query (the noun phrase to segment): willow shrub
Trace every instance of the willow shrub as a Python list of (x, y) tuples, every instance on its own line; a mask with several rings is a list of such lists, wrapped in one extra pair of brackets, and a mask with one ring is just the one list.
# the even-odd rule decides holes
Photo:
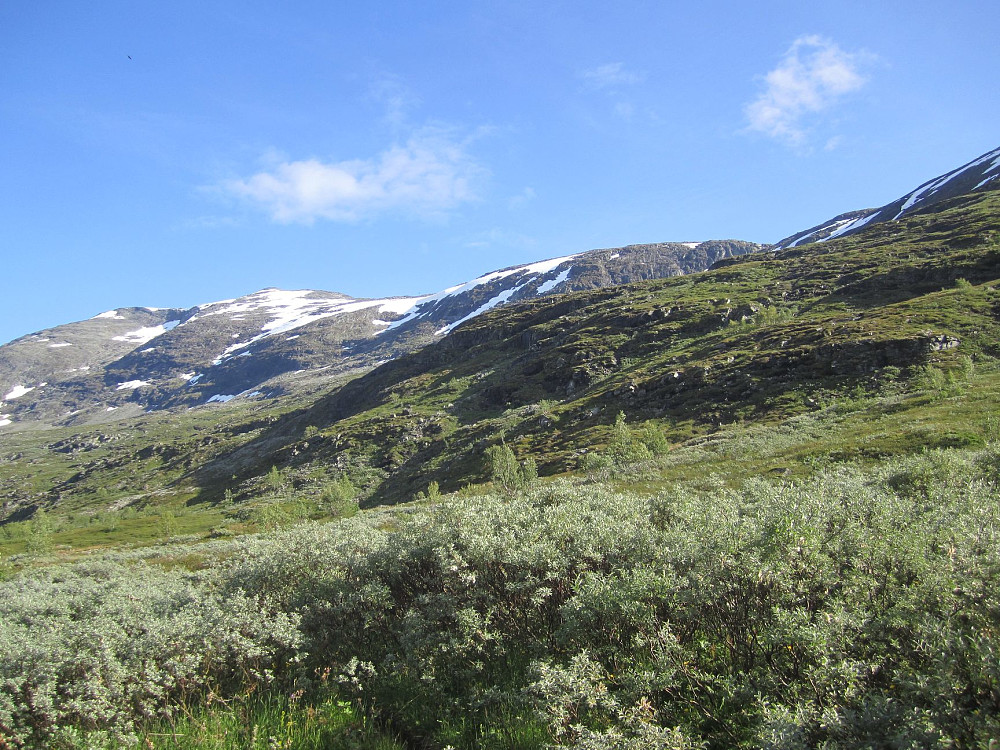
[(891, 746), (982, 745), (1000, 734), (1000, 675), (996, 654), (1000, 609), (998, 521), (993, 459), (954, 451), (931, 453), (869, 469), (841, 466), (804, 483), (753, 481), (736, 490), (673, 491), (650, 498), (612, 492), (601, 486), (551, 484), (514, 498), (485, 497), (455, 500), (427, 510), (324, 527), (306, 527), (245, 542), (224, 577), (233, 591), (265, 592), (290, 611), (298, 611), (310, 670), (333, 670), (347, 694), (412, 737), (482, 747), (491, 725), (534, 722), (546, 727), (551, 742), (610, 747), (644, 742), (678, 746), (855, 747), (882, 738)]
[(300, 639), (295, 615), (267, 611), (256, 598), (229, 591), (224, 598), (188, 575), (139, 564), (105, 562), (46, 568), (0, 584), (0, 747), (53, 747), (100, 746), (100, 740), (132, 745), (143, 723), (171, 717), (181, 705), (210, 690), (226, 695), (247, 687), (266, 685), (295, 656)]
[(1000, 556), (997, 453), (949, 450), (866, 467), (839, 465), (801, 482), (753, 480), (734, 491), (721, 479), (650, 496), (628, 495), (597, 484), (545, 483), (514, 496), (452, 497), (433, 506), (369, 512), (328, 525), (311, 524), (234, 541), (202, 579), (130, 562), (52, 568), (0, 582), (0, 730), (12, 746), (68, 747), (82, 736), (135, 738), (144, 724), (171, 713), (205, 690), (223, 698), (285, 677), (270, 689), (316, 695), (337, 684), (337, 696), (418, 744), (478, 748), (524, 748), (566, 745), (587, 748), (804, 747), (988, 747), (1000, 734)]

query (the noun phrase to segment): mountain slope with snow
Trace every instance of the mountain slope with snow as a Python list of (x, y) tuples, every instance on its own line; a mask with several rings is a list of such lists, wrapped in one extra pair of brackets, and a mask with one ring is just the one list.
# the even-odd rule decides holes
[(821, 242), (854, 234), (869, 226), (890, 221), (897, 221), (903, 217), (924, 209), (949, 198), (983, 189), (996, 189), (1000, 183), (1000, 148), (996, 148), (949, 172), (929, 180), (896, 200), (877, 209), (865, 209), (840, 215), (824, 223), (782, 239), (775, 245), (775, 249), (784, 249), (814, 242)]
[(721, 259), (764, 249), (754, 243), (728, 240), (697, 243), (663, 243), (590, 251), (498, 270), (432, 294), (388, 299), (356, 299), (329, 291), (265, 289), (247, 296), (181, 309), (127, 308), (111, 310), (89, 319), (25, 336), (0, 348), (0, 428), (27, 421), (69, 424), (134, 415), (143, 411), (224, 403), (236, 399), (262, 399), (295, 391), (298, 381), (340, 377), (366, 369), (446, 335), (464, 323), (495, 307), (550, 294), (601, 287), (704, 270)]

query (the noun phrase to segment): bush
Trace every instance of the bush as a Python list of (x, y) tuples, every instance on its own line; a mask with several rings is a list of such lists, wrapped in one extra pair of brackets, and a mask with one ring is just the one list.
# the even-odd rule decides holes
[(0, 584), (0, 731), (14, 742), (36, 747), (56, 747), (77, 728), (90, 731), (100, 730), (121, 743), (134, 742), (141, 723), (172, 715), (184, 701), (210, 690), (230, 692), (238, 687), (267, 685), (284, 669), (300, 641), (295, 616), (271, 610), (260, 601), (232, 591), (222, 598), (188, 576), (139, 565), (102, 563), (50, 568)]
[(752, 480), (735, 489), (716, 481), (674, 486), (653, 498), (613, 491), (607, 485), (554, 481), (509, 494), (499, 492), (402, 510), (376, 510), (331, 524), (307, 524), (229, 543), (220, 561), (200, 578), (122, 563), (53, 568), (0, 583), (0, 724), (20, 742), (53, 747), (61, 732), (101, 730), (133, 739), (139, 726), (208, 691), (226, 697), (295, 674), (297, 690), (331, 684), (357, 714), (394, 726), (413, 746), (642, 748), (745, 747), (986, 747), (1000, 732), (1000, 673), (996, 661), (1000, 623), (1000, 529), (995, 452), (948, 449), (867, 466), (835, 465), (802, 482)]

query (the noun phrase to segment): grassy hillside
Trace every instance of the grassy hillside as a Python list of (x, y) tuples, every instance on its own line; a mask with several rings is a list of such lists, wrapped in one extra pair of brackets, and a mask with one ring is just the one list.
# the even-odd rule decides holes
[[(240, 533), (302, 518), (349, 514), (358, 502), (363, 507), (411, 500), (434, 481), (443, 492), (489, 481), (485, 450), (503, 440), (520, 458), (533, 457), (543, 476), (596, 470), (619, 411), (634, 426), (645, 425), (647, 442), (658, 452), (710, 445), (751, 428), (811, 415), (824, 424), (822, 437), (803, 439), (783, 452), (748, 457), (745, 471), (805, 475), (820, 463), (840, 458), (892, 456), (928, 447), (980, 445), (988, 416), (997, 412), (996, 369), (1000, 271), (1000, 192), (989, 191), (944, 202), (924, 213), (843, 240), (730, 260), (706, 273), (542, 299), (482, 315), (426, 349), (390, 362), (327, 393), (302, 392), (275, 405), (255, 404), (159, 415), (79, 430), (38, 430), (4, 436), (0, 483), (6, 498), (0, 548), (9, 555), (27, 549), (30, 530), (25, 522), (40, 508), (47, 512), (54, 547), (81, 548), (181, 534)], [(669, 482), (678, 468), (651, 482)]]
[[(1000, 617), (1000, 509), (996, 503), (1000, 443), (990, 440), (983, 449), (939, 449), (904, 458), (828, 464), (803, 481), (776, 477), (735, 482), (727, 464), (661, 491), (622, 491), (613, 486), (659, 466), (618, 452), (606, 480), (535, 482), (509, 492), (444, 496), (432, 503), (377, 509), (334, 523), (306, 523), (268, 534), (119, 553), (71, 565), (43, 566), (0, 583), (0, 739), (6, 747), (209, 748), (601, 748), (989, 747), (1000, 735), (1000, 683), (995, 658)], [(784, 428), (764, 427), (741, 437), (780, 444)], [(730, 446), (702, 446), (705, 452), (754, 448), (734, 434)], [(698, 462), (694, 447), (683, 460)]]
[[(432, 479), (451, 489), (482, 480), (484, 446), (504, 438), (519, 454), (536, 456), (544, 475), (579, 469), (581, 454), (603, 444), (620, 409), (634, 422), (651, 421), (672, 446), (735, 425), (769, 422), (815, 411), (842, 399), (919, 392), (924, 380), (955, 384), (977, 370), (990, 373), (996, 352), (999, 259), (997, 192), (950, 202), (936, 211), (847, 240), (775, 254), (742, 258), (706, 273), (529, 303), (476, 319), (435, 345), (390, 363), (350, 383), (305, 410), (288, 414), (260, 438), (272, 446), (283, 441), (286, 446), (266, 458), (294, 473), (317, 462), (361, 460), (382, 473), (366, 503), (405, 501)], [(198, 476), (206, 488), (228, 476), (243, 482), (269, 468), (256, 459), (254, 443), (207, 464)], [(924, 444), (952, 444), (968, 424), (941, 411), (937, 438), (925, 435)], [(869, 446), (868, 452), (905, 452), (915, 446), (888, 439), (881, 449)], [(920, 398), (902, 399), (895, 412), (927, 408)]]
[(1000, 738), (1000, 673), (997, 669), (1000, 575), (1000, 191), (948, 200), (923, 213), (843, 240), (726, 262), (708, 273), (540, 300), (481, 316), (429, 347), (323, 392), (303, 393), (270, 407), (258, 404), (157, 415), (77, 431), (41, 429), (5, 437), (0, 475), (7, 512), (0, 539), (0, 748), (455, 748), (724, 748), (993, 747)]

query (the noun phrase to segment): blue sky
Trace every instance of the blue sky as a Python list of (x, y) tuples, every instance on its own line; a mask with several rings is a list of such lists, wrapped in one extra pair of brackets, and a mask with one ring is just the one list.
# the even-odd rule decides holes
[(125, 305), (187, 307), (268, 287), (325, 289), (363, 298), (428, 293), (499, 267), (600, 247), (646, 242), (735, 238), (771, 242), (844, 211), (887, 203), (914, 186), (999, 145), (1000, 6), (993, 2), (618, 2), (192, 2), (6, 1), (0, 11), (0, 341)]

